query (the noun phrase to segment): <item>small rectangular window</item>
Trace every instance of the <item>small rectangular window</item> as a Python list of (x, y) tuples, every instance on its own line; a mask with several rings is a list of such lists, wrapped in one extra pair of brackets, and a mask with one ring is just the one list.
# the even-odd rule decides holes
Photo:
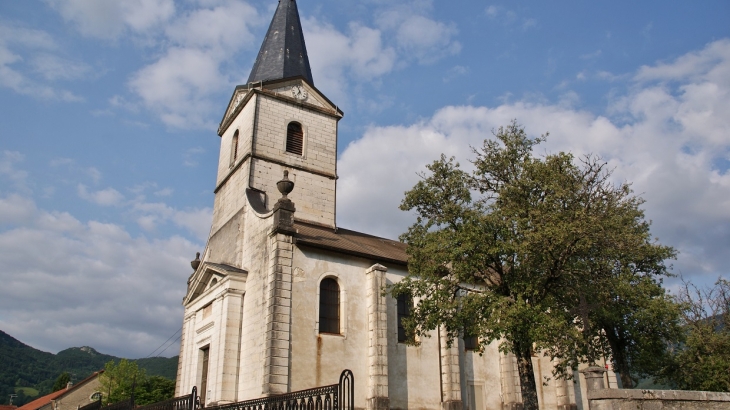
[(413, 340), (413, 336), (408, 334), (403, 324), (403, 320), (410, 317), (411, 312), (413, 303), (411, 295), (407, 294), (402, 294), (397, 297), (397, 314), (398, 336), (398, 342), (405, 343)]

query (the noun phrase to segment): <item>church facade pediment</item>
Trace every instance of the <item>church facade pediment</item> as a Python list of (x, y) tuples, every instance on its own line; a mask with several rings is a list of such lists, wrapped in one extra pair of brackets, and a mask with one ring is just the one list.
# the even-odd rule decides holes
[(242, 279), (245, 283), (245, 279), (248, 274), (246, 270), (241, 269), (225, 264), (206, 262), (202, 262), (191, 278), (188, 291), (183, 301), (183, 305), (187, 305), (193, 302), (203, 294), (214, 287), (225, 279), (232, 275)]

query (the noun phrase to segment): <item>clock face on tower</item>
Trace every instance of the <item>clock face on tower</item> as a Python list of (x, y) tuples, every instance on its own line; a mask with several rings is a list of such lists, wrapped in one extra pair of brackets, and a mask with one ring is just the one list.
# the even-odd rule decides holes
[(303, 87), (298, 85), (293, 87), (292, 87), (291, 91), (293, 97), (301, 101), (303, 101), (307, 99), (308, 95), (307, 90)]

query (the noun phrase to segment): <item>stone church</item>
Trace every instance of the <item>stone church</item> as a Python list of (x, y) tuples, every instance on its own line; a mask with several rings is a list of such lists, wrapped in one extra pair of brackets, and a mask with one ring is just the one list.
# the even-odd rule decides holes
[[(449, 348), (437, 330), (417, 346), (408, 346), (400, 321), (408, 312), (409, 302), (383, 295), (383, 286), (401, 280), (407, 273), (407, 257), (403, 243), (337, 227), (336, 218), (338, 123), (344, 113), (315, 87), (295, 0), (280, 0), (246, 85), (236, 86), (218, 130), (221, 140), (212, 226), (206, 249), (192, 264), (195, 271), (188, 280), (176, 390), (178, 397), (197, 385), (204, 405), (228, 403), (336, 383), (343, 368), (352, 369), (355, 379), (355, 407), (366, 409), (514, 409), (522, 406), (515, 358), (498, 352), (496, 343), (486, 347), (482, 355), (474, 351), (474, 340), (460, 340)], [(584, 382), (579, 375), (576, 382), (552, 379), (537, 385), (541, 410), (587, 408)], [(548, 358), (533, 358), (539, 381), (551, 376), (552, 366)]]

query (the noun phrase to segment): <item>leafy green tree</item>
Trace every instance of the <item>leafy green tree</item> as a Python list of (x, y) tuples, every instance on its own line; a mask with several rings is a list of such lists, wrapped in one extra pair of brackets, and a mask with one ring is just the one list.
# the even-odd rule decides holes
[(52, 390), (54, 392), (60, 390), (65, 389), (67, 385), (71, 380), (71, 376), (68, 372), (64, 372), (59, 375), (54, 384)]
[(136, 362), (125, 359), (121, 359), (117, 364), (113, 360), (106, 363), (104, 371), (99, 379), (101, 387), (100, 391), (103, 395), (103, 404), (115, 403), (129, 399), (133, 392), (137, 394), (140, 384), (144, 383), (146, 377), (144, 369), (139, 369)]
[[(483, 147), (474, 150), (473, 173), (464, 172), (454, 159), (441, 158), (428, 166), (429, 173), (406, 194), (400, 209), (416, 211), (417, 220), (400, 239), (409, 245), (409, 275), (390, 289), (392, 295), (411, 294), (416, 301), (412, 314), (404, 323), (409, 332), (422, 337), (441, 324), (450, 341), (464, 334), (479, 336), (481, 345), (500, 340), (500, 351), (513, 353), (517, 359), (524, 409), (538, 410), (536, 383), (531, 358), (536, 351), (561, 360), (554, 375), (566, 378), (566, 370), (582, 362), (594, 363), (609, 349), (596, 302), (618, 301), (628, 297), (613, 294), (609, 284), (642, 277), (651, 282), (653, 275), (665, 274), (664, 259), (673, 256), (673, 250), (651, 242), (649, 227), (639, 206), (644, 202), (633, 195), (628, 184), (613, 185), (604, 163), (593, 157), (585, 157), (577, 166), (571, 154), (562, 152), (537, 158), (532, 149), (546, 138), (529, 139), (522, 127), (513, 122), (495, 132), (496, 140), (485, 140)], [(617, 326), (621, 322), (605, 318), (608, 323)], [(630, 252), (638, 246), (643, 252)]]
[(175, 391), (175, 381), (159, 376), (150, 376), (144, 380), (140, 387), (136, 392), (135, 397), (135, 404), (142, 405), (159, 402), (173, 398)]
[(720, 277), (712, 288), (700, 289), (686, 281), (677, 297), (684, 308), (682, 314), (684, 331), (686, 336), (685, 342), (677, 345), (671, 363), (665, 368), (660, 381), (667, 382), (677, 389), (730, 392), (730, 281)]
[(631, 388), (636, 386), (640, 378), (657, 377), (671, 359), (669, 346), (681, 339), (680, 313), (682, 308), (666, 293), (664, 288), (653, 277), (632, 273), (620, 274), (608, 281), (600, 294), (593, 300), (600, 301), (590, 315), (590, 319), (600, 334), (592, 336), (604, 341), (602, 355), (610, 359), (619, 375), (624, 388)]

